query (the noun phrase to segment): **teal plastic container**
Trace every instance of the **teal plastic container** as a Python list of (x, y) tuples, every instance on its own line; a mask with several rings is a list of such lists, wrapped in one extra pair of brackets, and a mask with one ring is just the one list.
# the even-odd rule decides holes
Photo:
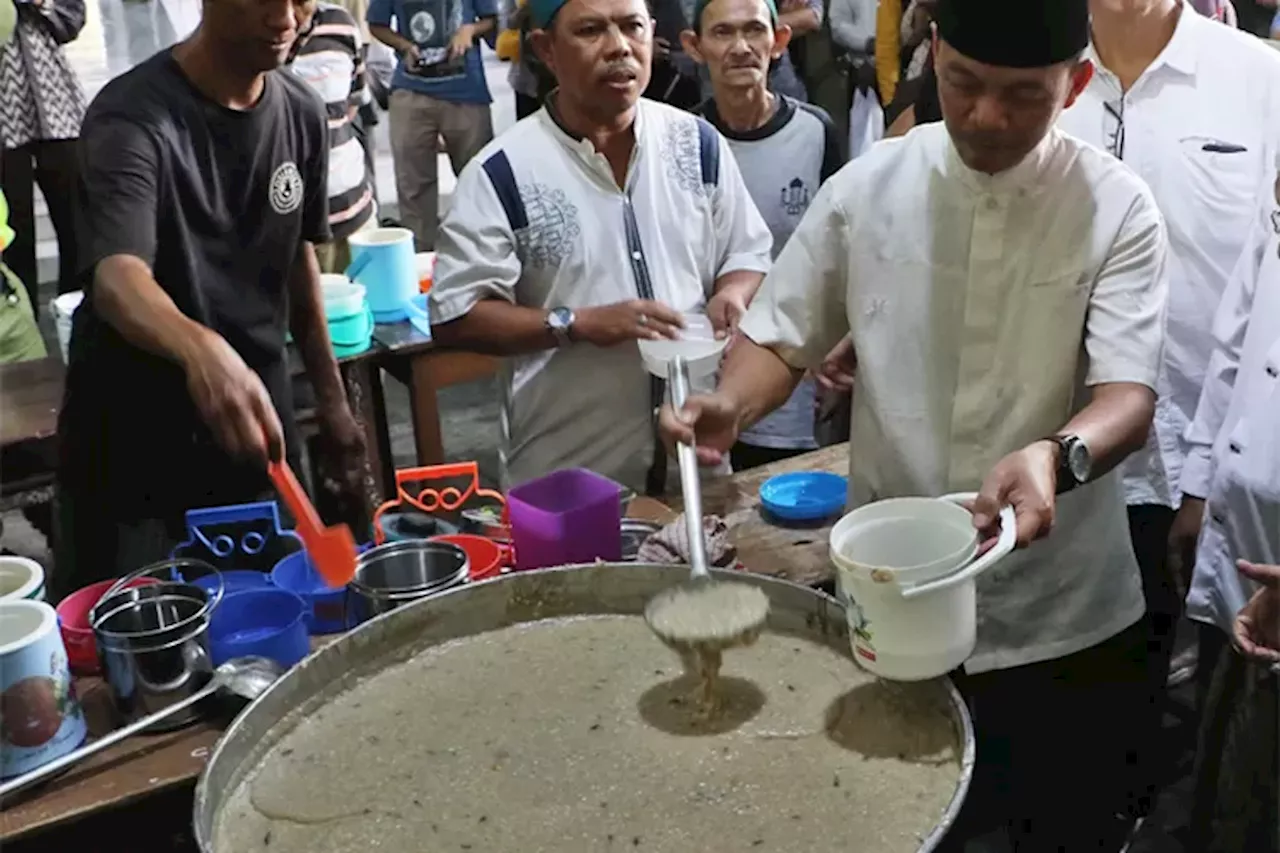
[(361, 313), (340, 317), (328, 316), (328, 326), (331, 340), (336, 357), (343, 358), (354, 356), (366, 351), (371, 347), (374, 324), (373, 314), (365, 303)]

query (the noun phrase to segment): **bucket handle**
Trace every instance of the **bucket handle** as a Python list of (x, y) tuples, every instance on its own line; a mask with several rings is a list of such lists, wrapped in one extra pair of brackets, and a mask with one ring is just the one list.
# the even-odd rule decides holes
[(197, 560), (182, 558), (175, 559), (171, 558), (145, 566), (117, 580), (90, 610), (89, 617), (90, 625), (96, 635), (109, 636), (125, 636), (114, 632), (102, 630), (97, 625), (102, 621), (97, 612), (99, 604), (127, 588), (131, 582), (154, 572), (167, 571), (171, 579), (177, 578), (185, 582), (185, 577), (177, 570), (186, 565), (209, 569), (208, 573), (216, 575), (217, 583), (216, 591), (197, 612), (178, 624), (184, 624), (197, 619), (209, 617), (222, 601), (226, 588), (222, 573), (212, 566)]
[(372, 252), (366, 251), (359, 254), (346, 269), (344, 273), (349, 280), (355, 282), (360, 273), (363, 272), (373, 259)]
[[(1014, 550), (1016, 543), (1016, 517), (1012, 507), (1006, 506), (1000, 512), (1001, 531), (995, 545), (984, 554), (959, 571), (933, 581), (901, 587), (902, 597), (908, 599), (949, 589), (973, 579), (994, 565)], [(977, 493), (957, 493), (944, 496), (938, 499), (962, 505), (969, 503), (977, 498)]]

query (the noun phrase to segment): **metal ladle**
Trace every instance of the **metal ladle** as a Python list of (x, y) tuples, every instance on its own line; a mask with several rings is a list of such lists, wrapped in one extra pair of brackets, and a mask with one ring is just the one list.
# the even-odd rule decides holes
[[(679, 650), (692, 649), (714, 653), (727, 648), (752, 642), (763, 627), (769, 612), (769, 599), (759, 588), (745, 583), (717, 580), (710, 574), (706, 555), (700, 481), (695, 447), (681, 442), (677, 449), (691, 568), (690, 581), (656, 595), (646, 607), (645, 618), (651, 629), (666, 643)], [(683, 357), (675, 356), (668, 365), (668, 384), (674, 409), (678, 411), (686, 404), (689, 388), (688, 367)]]
[(120, 742), (219, 692), (227, 692), (251, 701), (260, 695), (285, 673), (285, 669), (273, 660), (260, 657), (242, 657), (227, 661), (217, 668), (206, 685), (181, 701), (104, 736), (34, 770), (0, 785), (0, 800), (55, 775), (69, 766)]

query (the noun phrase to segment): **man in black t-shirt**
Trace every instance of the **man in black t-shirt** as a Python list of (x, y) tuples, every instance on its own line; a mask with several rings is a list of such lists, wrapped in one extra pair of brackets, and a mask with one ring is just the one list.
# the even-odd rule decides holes
[(82, 190), (79, 221), (86, 299), (74, 319), (66, 393), (59, 425), (59, 532), (54, 587), (61, 592), (162, 559), (181, 537), (184, 513), (195, 507), (241, 503), (269, 493), (265, 463), (296, 451), (284, 333), (288, 323), (315, 391), (331, 480), (354, 491), (363, 466), (362, 438), (348, 407), (328, 336), (313, 245), (328, 240), (326, 177), (328, 144), (323, 106), (305, 83), (277, 69), (286, 61), (312, 0), (204, 0), (201, 27), (187, 40), (107, 84), (88, 110), (81, 136)]

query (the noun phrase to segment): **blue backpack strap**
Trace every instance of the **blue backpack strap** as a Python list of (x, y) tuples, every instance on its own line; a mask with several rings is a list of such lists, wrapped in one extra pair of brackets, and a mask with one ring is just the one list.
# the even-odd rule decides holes
[(517, 233), (528, 226), (527, 215), (510, 162), (504, 151), (499, 150), (490, 156), (483, 164), (483, 168), (490, 180), (504, 210), (510, 226)]
[(697, 123), (699, 138), (701, 175), (704, 186), (710, 189), (718, 185), (720, 165), (720, 157), (719, 134), (710, 123), (700, 117), (694, 118)]

